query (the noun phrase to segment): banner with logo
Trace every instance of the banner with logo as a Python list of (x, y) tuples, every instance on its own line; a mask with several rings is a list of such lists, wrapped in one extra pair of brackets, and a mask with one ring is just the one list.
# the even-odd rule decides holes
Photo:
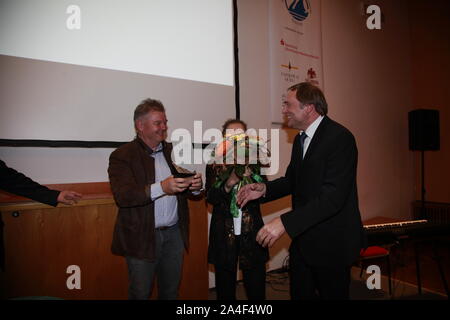
[(270, 0), (269, 5), (270, 54), (271, 80), (271, 119), (273, 123), (283, 123), (283, 118), (281, 112), (282, 103), (285, 99), (287, 89), (294, 84), (301, 82), (308, 81), (320, 87), (323, 85), (322, 62), (321, 21), (321, 0)]

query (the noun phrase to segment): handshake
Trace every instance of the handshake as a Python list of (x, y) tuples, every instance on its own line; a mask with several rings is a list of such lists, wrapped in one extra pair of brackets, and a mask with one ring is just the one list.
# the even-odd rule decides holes
[[(285, 229), (281, 219), (278, 217), (263, 226), (257, 233), (256, 240), (261, 246), (266, 247), (270, 247), (285, 233)], [(254, 200), (260, 198), (266, 194), (266, 185), (263, 183), (254, 183), (243, 186), (239, 191), (237, 195), (237, 203), (241, 208), (246, 205), (248, 201)]]

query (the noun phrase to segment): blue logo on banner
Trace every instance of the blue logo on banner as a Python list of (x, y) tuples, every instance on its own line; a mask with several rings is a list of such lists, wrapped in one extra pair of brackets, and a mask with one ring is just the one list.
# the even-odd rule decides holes
[[(294, 1), (285, 0), (286, 7), (293, 18), (299, 21), (301, 21), (305, 20), (308, 16), (310, 12), (310, 5), (308, 0), (292, 0)], [(288, 5), (288, 2), (290, 2), (290, 5)]]

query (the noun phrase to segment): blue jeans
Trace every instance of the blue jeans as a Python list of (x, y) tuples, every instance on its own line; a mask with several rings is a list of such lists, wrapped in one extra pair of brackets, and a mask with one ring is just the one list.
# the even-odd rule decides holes
[(181, 277), (184, 248), (183, 242), (178, 224), (163, 230), (155, 230), (155, 261), (143, 260), (128, 256), (126, 258), (128, 267), (129, 281), (129, 289), (128, 298), (131, 300), (144, 300), (149, 298), (151, 294), (153, 284), (153, 280), (156, 275), (158, 288), (158, 299), (163, 300), (175, 300), (178, 296), (178, 290)]

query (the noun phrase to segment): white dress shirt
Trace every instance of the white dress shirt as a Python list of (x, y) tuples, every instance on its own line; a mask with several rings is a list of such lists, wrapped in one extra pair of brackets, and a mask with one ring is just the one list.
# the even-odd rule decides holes
[(176, 195), (166, 195), (162, 189), (161, 182), (172, 174), (162, 151), (162, 143), (160, 143), (151, 156), (155, 159), (155, 183), (151, 185), (151, 198), (154, 202), (155, 228), (175, 225), (178, 221), (178, 204)]
[[(325, 116), (319, 116), (314, 122), (310, 124), (310, 125), (305, 131), (305, 133), (307, 136), (304, 141), (303, 152), (303, 159), (305, 155), (312, 139), (317, 129), (324, 117)], [(301, 130), (299, 134), (301, 134), (302, 131)]]

